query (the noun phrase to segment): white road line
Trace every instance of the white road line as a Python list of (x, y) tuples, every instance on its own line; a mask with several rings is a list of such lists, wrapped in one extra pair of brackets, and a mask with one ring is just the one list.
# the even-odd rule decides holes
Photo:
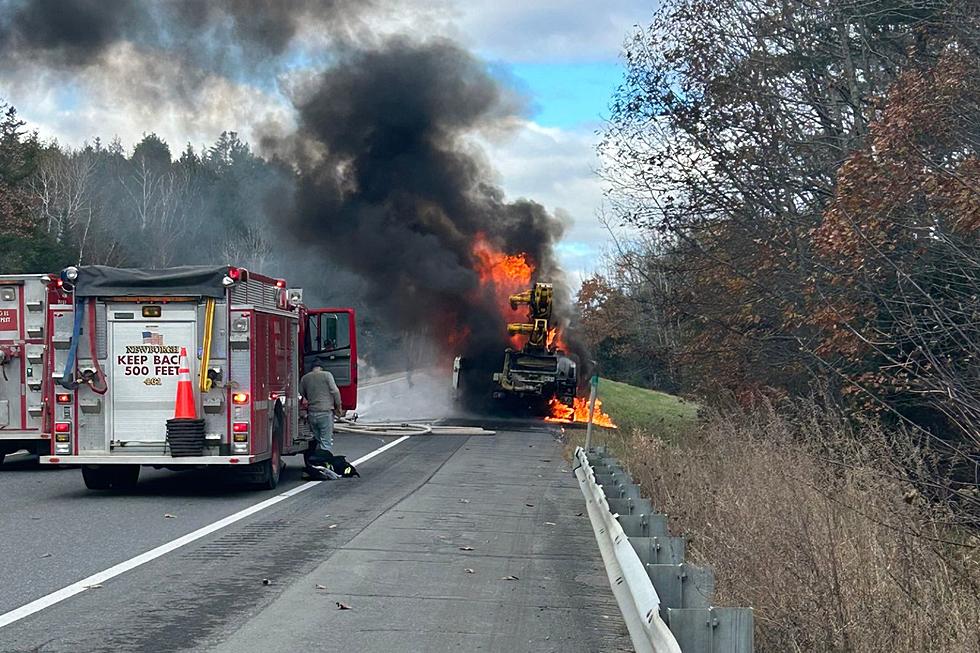
[[(258, 503), (185, 535), (113, 566), (1, 615), (0, 616), (0, 628), (4, 627), (102, 583), (226, 527), (316, 486), (325, 481), (309, 481), (281, 494)], [(403, 436), (353, 461), (355, 466), (363, 463), (407, 440), (411, 436)]]

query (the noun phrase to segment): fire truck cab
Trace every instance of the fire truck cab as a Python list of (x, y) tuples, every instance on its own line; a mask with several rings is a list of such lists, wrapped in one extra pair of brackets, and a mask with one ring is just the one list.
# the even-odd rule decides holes
[(0, 275), (0, 465), (8, 454), (23, 450), (39, 455), (50, 451), (50, 432), (43, 428), (42, 407), (45, 381), (44, 368), (45, 351), (44, 342), (46, 310), (48, 291), (42, 274), (28, 275)]
[[(297, 392), (302, 374), (316, 363), (333, 373), (340, 387), (345, 410), (356, 408), (357, 390), (355, 314), (350, 308), (309, 309), (302, 302), (302, 290), (286, 288), (286, 282), (233, 266), (189, 266), (157, 270), (83, 266), (64, 270), (54, 282), (58, 287), (58, 300), (49, 306), (50, 385), (45, 404), (52, 430), (51, 447), (42, 464), (81, 464), (85, 484), (91, 489), (125, 488), (136, 484), (141, 466), (176, 469), (192, 466), (242, 467), (258, 486), (271, 489), (278, 484), (283, 456), (304, 452), (311, 437)], [(173, 421), (182, 348), (187, 352), (197, 421), (178, 433)]]

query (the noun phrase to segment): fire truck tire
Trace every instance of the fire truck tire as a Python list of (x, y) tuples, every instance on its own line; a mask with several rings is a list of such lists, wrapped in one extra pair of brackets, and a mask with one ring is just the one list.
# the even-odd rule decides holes
[(3, 463), (7, 452), (2, 450), (0, 450), (0, 465), (4, 464)]
[(111, 486), (111, 476), (110, 469), (105, 467), (100, 467), (82, 466), (82, 474), (85, 485), (89, 490), (108, 490)]
[(282, 456), (282, 442), (283, 420), (274, 418), (272, 425), (272, 448), (270, 458), (262, 462), (258, 463), (260, 479), (256, 485), (257, 489), (268, 490), (275, 489), (278, 485), (283, 465)]
[(279, 438), (273, 438), (271, 457), (257, 464), (260, 469), (260, 480), (256, 485), (258, 489), (267, 490), (275, 489), (278, 485), (281, 472), (281, 459)]
[(140, 465), (119, 465), (111, 468), (111, 488), (117, 490), (130, 490), (137, 486), (140, 471)]
[(110, 489), (123, 490), (131, 489), (137, 485), (140, 469), (139, 465), (116, 465), (104, 467), (82, 466), (83, 479), (87, 488), (91, 490), (106, 490)]

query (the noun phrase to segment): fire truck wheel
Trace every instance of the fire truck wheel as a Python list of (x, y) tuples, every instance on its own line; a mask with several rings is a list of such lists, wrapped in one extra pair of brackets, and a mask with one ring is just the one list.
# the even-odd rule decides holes
[(87, 488), (91, 490), (106, 490), (110, 488), (111, 484), (111, 469), (103, 467), (82, 466), (82, 473), (83, 479)]
[(109, 489), (124, 490), (132, 489), (137, 484), (140, 469), (139, 465), (116, 465), (107, 467), (83, 466), (82, 471), (83, 479), (87, 488), (91, 490), (105, 490)]
[(119, 490), (128, 490), (132, 489), (137, 485), (140, 471), (140, 465), (121, 465), (111, 468), (111, 479), (110, 481), (112, 489)]
[(272, 449), (270, 458), (258, 464), (260, 468), (260, 480), (257, 484), (258, 489), (270, 490), (275, 489), (278, 485), (281, 473), (282, 466), (281, 449), (281, 434), (275, 433), (272, 440)]

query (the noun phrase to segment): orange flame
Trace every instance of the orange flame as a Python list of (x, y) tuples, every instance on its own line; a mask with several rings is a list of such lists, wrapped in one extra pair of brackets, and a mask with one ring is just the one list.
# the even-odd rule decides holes
[[(549, 403), (551, 414), (544, 419), (549, 422), (564, 423), (587, 423), (589, 416), (589, 403), (586, 398), (575, 397), (573, 407), (569, 407), (553, 397)], [(593, 424), (609, 428), (617, 428), (609, 415), (603, 412), (601, 408), (602, 404), (601, 400), (597, 398), (593, 418)]]
[[(523, 253), (508, 255), (494, 248), (481, 233), (474, 242), (473, 253), (476, 260), (476, 271), (479, 276), (481, 286), (486, 291), (492, 293), (494, 303), (500, 307), (506, 321), (510, 321), (509, 296), (526, 290), (530, 283), (535, 268), (527, 259), (527, 255)], [(521, 336), (512, 336), (510, 340), (515, 349), (521, 347)]]
[(478, 235), (474, 243), (473, 252), (476, 262), (476, 271), (480, 278), (481, 286), (491, 286), (499, 305), (506, 306), (510, 295), (526, 289), (530, 283), (534, 269), (524, 253), (509, 255), (495, 249), (488, 243), (483, 235)]
[(567, 351), (568, 347), (565, 343), (560, 329), (556, 327), (549, 329), (547, 340), (547, 347), (549, 350), (556, 349), (564, 351)]

